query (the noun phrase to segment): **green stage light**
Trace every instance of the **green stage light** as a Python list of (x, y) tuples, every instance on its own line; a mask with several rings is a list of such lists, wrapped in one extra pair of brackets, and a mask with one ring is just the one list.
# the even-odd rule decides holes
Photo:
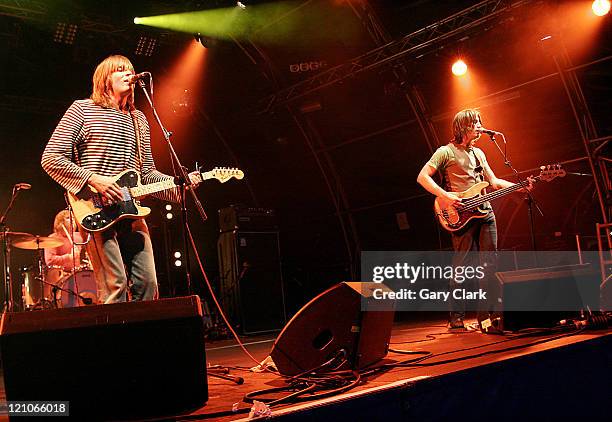
[[(247, 39), (264, 43), (297, 45), (319, 43), (334, 40), (340, 40), (347, 42), (355, 39), (361, 28), (348, 7), (313, 4), (309, 7), (310, 3), (301, 4), (293, 1), (249, 5), (245, 10), (241, 6), (136, 18), (137, 23), (143, 25), (192, 34), (199, 34), (215, 39)], [(325, 30), (334, 27), (333, 31)]]
[(133, 20), (134, 24), (140, 24), (141, 22), (141, 18), (137, 17), (136, 16)]

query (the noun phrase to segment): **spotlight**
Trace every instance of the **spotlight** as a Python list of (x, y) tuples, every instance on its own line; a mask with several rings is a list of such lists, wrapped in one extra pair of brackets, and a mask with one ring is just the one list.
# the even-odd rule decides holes
[(174, 257), (177, 259), (181, 257), (182, 256), (180, 251), (175, 251), (174, 253)]
[(167, 204), (166, 203), (165, 208), (167, 211), (171, 211), (172, 210), (172, 206), (171, 204)]
[(209, 46), (209, 39), (204, 36), (201, 35), (201, 33), (196, 33), (198, 34), (194, 34), (194, 39), (201, 44), (204, 48), (208, 48)]
[(246, 9), (246, 5), (239, 1), (237, 1), (236, 6), (242, 9), (242, 10)]
[(611, 4), (609, 0), (594, 0), (592, 4), (592, 9), (594, 14), (601, 17), (602, 16), (606, 15), (610, 10), (611, 6)]
[(176, 260), (175, 260), (174, 264), (177, 268), (178, 267), (182, 266), (182, 261), (178, 259)]
[(169, 212), (169, 213), (166, 214), (166, 218), (167, 220), (171, 220), (173, 218), (173, 214)]
[(139, 24), (141, 22), (141, 18), (137, 17), (134, 17), (133, 22), (135, 24)]
[(452, 66), (452, 73), (456, 76), (462, 76), (466, 74), (467, 72), (467, 64), (462, 60), (457, 60)]

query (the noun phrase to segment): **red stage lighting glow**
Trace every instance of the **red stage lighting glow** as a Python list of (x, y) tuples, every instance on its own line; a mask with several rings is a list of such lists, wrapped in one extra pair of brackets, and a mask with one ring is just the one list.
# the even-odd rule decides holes
[(593, 13), (597, 16), (603, 16), (607, 14), (610, 10), (611, 4), (609, 0), (594, 0), (592, 4), (592, 9)]
[(457, 60), (452, 66), (452, 73), (456, 76), (462, 76), (466, 74), (467, 72), (467, 64), (462, 60)]

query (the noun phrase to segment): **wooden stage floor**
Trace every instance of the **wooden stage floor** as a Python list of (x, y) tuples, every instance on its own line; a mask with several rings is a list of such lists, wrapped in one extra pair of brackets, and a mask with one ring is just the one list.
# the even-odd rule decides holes
[[(285, 416), (298, 412), (306, 415), (309, 409), (330, 406), (343, 401), (350, 401), (378, 391), (405, 387), (413, 382), (418, 383), (428, 378), (436, 377), (537, 353), (591, 340), (612, 334), (612, 330), (588, 331), (573, 335), (552, 335), (516, 338), (509, 336), (485, 335), (475, 330), (459, 333), (449, 333), (443, 320), (417, 323), (396, 323), (393, 330), (390, 348), (395, 350), (428, 351), (435, 355), (426, 361), (432, 363), (462, 358), (466, 359), (426, 367), (396, 368), (365, 379), (360, 385), (341, 395), (313, 402), (273, 407), (272, 416)], [(249, 414), (224, 415), (234, 407), (245, 411), (251, 406), (241, 401), (243, 397), (248, 392), (286, 385), (284, 379), (272, 373), (257, 373), (232, 369), (230, 374), (244, 377), (244, 384), (240, 385), (221, 379), (209, 377), (209, 399), (207, 405), (188, 415), (178, 416), (177, 420), (213, 419), (223, 421), (245, 419)], [(233, 341), (211, 342), (207, 347), (207, 362), (213, 365), (249, 367), (255, 365)], [(272, 335), (245, 339), (245, 346), (259, 361), (267, 357), (274, 340)], [(414, 357), (390, 351), (384, 363), (400, 362)], [(348, 420), (342, 417), (338, 420)], [(304, 420), (319, 420), (307, 418)]]

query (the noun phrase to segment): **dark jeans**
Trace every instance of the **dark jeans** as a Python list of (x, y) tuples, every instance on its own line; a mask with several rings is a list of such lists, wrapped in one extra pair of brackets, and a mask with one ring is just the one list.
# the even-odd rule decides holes
[[(470, 266), (475, 267), (481, 264), (485, 269), (485, 275), (479, 282), (479, 286), (456, 282), (455, 278), (450, 281), (449, 286), (451, 292), (457, 288), (470, 288), (479, 287), (487, 292), (487, 300), (486, 309), (478, 308), (479, 311), (491, 311), (495, 308), (499, 294), (495, 280), (495, 274), (497, 263), (497, 232), (495, 215), (492, 210), (485, 218), (471, 220), (463, 229), (452, 233), (452, 241), (455, 254), (453, 258), (453, 266)], [(450, 314), (451, 320), (465, 317), (466, 301), (453, 299), (451, 294), (450, 306), (451, 310)]]

